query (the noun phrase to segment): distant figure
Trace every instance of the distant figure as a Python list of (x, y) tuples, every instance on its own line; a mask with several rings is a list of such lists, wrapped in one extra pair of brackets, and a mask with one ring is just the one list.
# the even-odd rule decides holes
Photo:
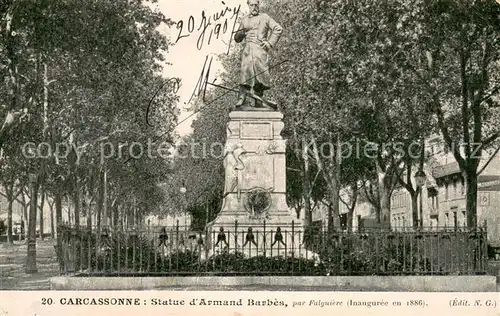
[[(270, 80), (268, 56), (269, 51), (277, 44), (282, 32), (282, 27), (268, 15), (259, 11), (259, 0), (248, 0), (247, 3), (251, 13), (243, 19), (234, 37), (237, 44), (245, 39), (246, 44), (242, 53), (241, 66), (241, 74), (239, 94), (236, 108), (240, 107), (245, 104), (247, 94), (252, 92), (261, 99), (264, 91), (270, 89)], [(263, 101), (255, 99), (255, 107), (264, 107)]]

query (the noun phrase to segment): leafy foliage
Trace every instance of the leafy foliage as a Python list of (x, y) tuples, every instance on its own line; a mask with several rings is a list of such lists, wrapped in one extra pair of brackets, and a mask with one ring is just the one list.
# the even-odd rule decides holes
[[(0, 58), (0, 73), (5, 80), (0, 96), (0, 118), (3, 123), (0, 130), (0, 147), (3, 153), (0, 165), (3, 174), (16, 174), (18, 186), (26, 186), (27, 173), (38, 173), (46, 191), (55, 196), (70, 195), (75, 206), (76, 219), (87, 212), (103, 213), (103, 174), (106, 173), (108, 209), (125, 214), (136, 208), (139, 215), (161, 207), (164, 194), (158, 186), (169, 172), (169, 160), (157, 155), (160, 147), (173, 142), (173, 131), (177, 117), (175, 107), (177, 100), (175, 88), (169, 85), (154, 94), (165, 82), (161, 73), (170, 42), (157, 28), (162, 24), (171, 25), (171, 21), (160, 13), (152, 10), (147, 1), (113, 1), (89, 2), (69, 1), (59, 2), (22, 0), (6, 2), (2, 9), (0, 49), (5, 53)], [(27, 158), (21, 150), (26, 142), (47, 143), (52, 151), (42, 158)], [(150, 151), (155, 157), (146, 157)]]
[(5, 226), (5, 221), (2, 219), (0, 219), (0, 235), (3, 235), (7, 229), (6, 224)]

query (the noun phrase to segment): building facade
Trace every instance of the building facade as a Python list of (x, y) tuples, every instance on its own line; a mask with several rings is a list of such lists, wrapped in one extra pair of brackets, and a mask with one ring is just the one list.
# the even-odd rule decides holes
[[(424, 169), (426, 180), (422, 188), (421, 195), (417, 197), (417, 202), (419, 214), (418, 221), (422, 220), (423, 226), (427, 229), (457, 229), (468, 226), (467, 219), (465, 184), (458, 165), (451, 152), (447, 151), (440, 137), (436, 136), (426, 140), (426, 149), (427, 157)], [(484, 227), (485, 223), (488, 233), (488, 242), (494, 247), (500, 247), (500, 152), (492, 157), (490, 153), (485, 152), (478, 168), (481, 172), (478, 177), (477, 212), (478, 226)], [(412, 229), (413, 224), (411, 196), (405, 188), (397, 186), (391, 197), (391, 227), (398, 230)], [(353, 229), (356, 230), (361, 227), (375, 227), (375, 211), (369, 202), (358, 201), (355, 208), (353, 218)], [(320, 205), (313, 211), (313, 221), (326, 225), (328, 210), (324, 205)], [(347, 213), (347, 206), (340, 201), (339, 214)], [(342, 191), (343, 199), (348, 200), (347, 195)], [(413, 187), (416, 187), (414, 176), (412, 177)], [(338, 227), (340, 223), (336, 220), (334, 225)]]
[[(438, 136), (426, 140), (426, 149), (428, 158), (424, 168), (426, 175), (426, 182), (422, 190), (422, 198), (418, 197), (419, 206), (422, 210), (423, 225), (427, 227), (442, 228), (457, 228), (468, 226), (467, 219), (465, 184), (458, 165), (451, 152), (447, 151), (442, 141)], [(485, 152), (478, 169), (482, 171), (478, 177), (477, 215), (479, 227), (486, 224), (489, 242), (496, 247), (500, 247), (500, 153), (492, 156)], [(409, 193), (404, 188), (400, 187), (393, 192), (391, 203), (391, 222), (394, 227), (412, 227), (411, 199)]]

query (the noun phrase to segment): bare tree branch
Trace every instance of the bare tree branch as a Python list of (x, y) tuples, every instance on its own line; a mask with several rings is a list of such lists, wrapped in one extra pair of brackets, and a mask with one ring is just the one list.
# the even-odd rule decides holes
[(498, 131), (497, 131), (488, 137), (484, 139), (481, 143), (481, 145), (483, 148), (486, 147), (496, 140), (499, 136), (500, 138), (500, 130)]
[(497, 155), (500, 150), (500, 146), (498, 146), (492, 155), (490, 155), (489, 159), (487, 161), (483, 166), (478, 172), (477, 175), (479, 176), (486, 168), (491, 162), (496, 155)]

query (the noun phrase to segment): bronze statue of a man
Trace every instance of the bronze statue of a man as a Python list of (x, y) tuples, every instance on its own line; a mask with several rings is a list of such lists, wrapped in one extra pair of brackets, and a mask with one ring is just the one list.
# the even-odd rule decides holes
[(241, 62), (241, 71), (239, 95), (236, 108), (240, 107), (245, 103), (247, 94), (252, 93), (258, 97), (255, 100), (255, 107), (264, 107), (263, 103), (261, 99), (265, 90), (270, 89), (269, 62), (268, 64), (269, 51), (277, 44), (282, 32), (282, 27), (268, 15), (259, 11), (259, 0), (247, 0), (250, 11), (250, 15), (244, 17), (240, 24), (239, 28), (235, 33), (234, 39), (238, 43), (245, 39), (246, 44), (243, 50)]

